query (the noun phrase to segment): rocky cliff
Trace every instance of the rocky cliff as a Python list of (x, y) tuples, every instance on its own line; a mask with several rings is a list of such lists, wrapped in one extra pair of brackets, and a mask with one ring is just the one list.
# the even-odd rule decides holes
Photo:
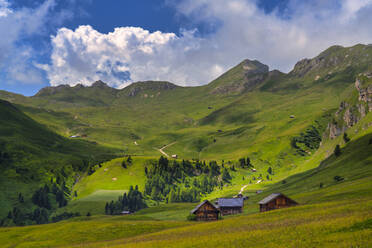
[(354, 96), (346, 101), (341, 102), (339, 108), (335, 114), (334, 119), (328, 126), (327, 130), (329, 133), (329, 138), (333, 139), (343, 133), (349, 128), (353, 126), (358, 123), (361, 119), (365, 117), (367, 113), (372, 111), (372, 72), (368, 72), (358, 75), (355, 82), (355, 87), (357, 91), (357, 100)]

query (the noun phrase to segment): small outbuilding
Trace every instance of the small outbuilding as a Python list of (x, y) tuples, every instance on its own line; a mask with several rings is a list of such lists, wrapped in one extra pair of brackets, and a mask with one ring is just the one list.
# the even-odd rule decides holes
[(123, 211), (119, 214), (124, 215), (128, 215), (132, 213), (129, 211)]
[(294, 206), (298, 205), (298, 203), (281, 193), (273, 193), (265, 198), (259, 202), (260, 208), (260, 212), (263, 212), (272, 210), (277, 209)]
[(195, 214), (196, 216), (196, 220), (199, 221), (211, 221), (218, 220), (220, 215), (220, 210), (213, 204), (207, 200), (205, 200), (197, 206), (191, 211), (191, 214)]
[(244, 200), (241, 196), (240, 198), (220, 198), (217, 200), (217, 204), (220, 211), (222, 215), (228, 215), (242, 213), (243, 208), (244, 204)]

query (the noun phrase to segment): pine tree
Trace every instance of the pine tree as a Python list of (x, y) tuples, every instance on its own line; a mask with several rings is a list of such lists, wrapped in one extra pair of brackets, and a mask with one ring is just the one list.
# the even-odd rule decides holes
[(122, 166), (125, 170), (127, 167), (125, 160), (123, 160), (121, 166), (122, 164)]
[(222, 180), (228, 182), (232, 179), (227, 169), (225, 168), (224, 167), (222, 174)]
[(347, 134), (348, 133), (344, 133), (343, 138), (345, 142), (346, 143), (350, 141), (350, 139)]
[(105, 208), (105, 213), (106, 215), (109, 214), (109, 203), (106, 203)]
[(171, 203), (176, 202), (177, 198), (176, 200), (176, 194), (173, 188), (172, 188), (169, 193), (168, 196), (168, 202)]
[(132, 159), (130, 155), (129, 155), (127, 159), (128, 164), (131, 165), (133, 160)]
[(248, 167), (252, 167), (250, 158), (248, 156), (246, 159), (246, 164)]
[(341, 150), (340, 145), (336, 145), (334, 152), (335, 156), (337, 157), (341, 155)]
[(20, 192), (18, 196), (18, 200), (20, 203), (24, 203), (24, 198), (22, 194)]
[(239, 159), (240, 167), (244, 168), (246, 164), (246, 160), (243, 158), (241, 158)]

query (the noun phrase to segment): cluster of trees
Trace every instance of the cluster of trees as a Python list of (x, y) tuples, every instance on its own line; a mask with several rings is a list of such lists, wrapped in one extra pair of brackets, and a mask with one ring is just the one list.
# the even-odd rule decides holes
[(137, 184), (134, 189), (132, 185), (128, 193), (124, 193), (123, 196), (120, 196), (117, 201), (111, 201), (110, 203), (106, 203), (105, 208), (105, 213), (108, 215), (115, 215), (119, 214), (123, 211), (127, 211), (134, 212), (147, 207), (144, 198), (142, 194), (139, 190)]
[(132, 165), (132, 161), (133, 161), (131, 157), (132, 156), (128, 156), (128, 157), (125, 161), (125, 158), (122, 162), (122, 164), (121, 164), (124, 169), (125, 169), (129, 166)]
[[(51, 179), (50, 183), (46, 184), (38, 189), (32, 194), (31, 198), (26, 199), (22, 193), (18, 193), (18, 204), (10, 211), (8, 213), (7, 217), (1, 220), (0, 224), (4, 226), (20, 225), (41, 224), (48, 223), (50, 220), (50, 216), (55, 208), (66, 206), (68, 202), (67, 198), (70, 193), (70, 191), (65, 182), (65, 178), (67, 175), (65, 171), (61, 169), (61, 172), (57, 174), (56, 180)], [(57, 221), (66, 217), (67, 216), (75, 217), (75, 214), (66, 214), (62, 217), (54, 217), (53, 221)], [(30, 201), (38, 208), (32, 208), (32, 211), (28, 210), (30, 207)]]
[[(53, 217), (52, 218), (52, 222), (57, 222), (71, 218), (76, 217), (78, 217), (82, 215), (78, 212), (74, 213), (66, 212), (64, 212), (64, 213), (57, 215)], [(88, 212), (87, 217), (88, 215), (88, 214), (91, 215)]]
[(296, 149), (298, 154), (304, 156), (306, 155), (308, 150), (316, 150), (319, 148), (321, 140), (322, 140), (321, 133), (322, 132), (319, 132), (318, 128), (313, 125), (312, 125), (303, 133), (302, 133), (298, 136), (292, 138), (291, 142), (291, 146)]
[(252, 167), (253, 169), (253, 164), (252, 166), (251, 161), (249, 157), (245, 158), (241, 158), (239, 159), (239, 163), (240, 167), (244, 168), (248, 167), (248, 168)]
[(4, 219), (0, 220), (0, 226), (11, 226), (15, 225), (20, 226), (32, 224), (43, 224), (48, 223), (49, 219), (49, 212), (47, 209), (43, 208), (38, 208), (34, 209), (34, 211), (26, 213), (19, 208), (14, 206), (13, 210), (9, 211), (7, 216)]
[(160, 157), (160, 159), (145, 168), (145, 172), (147, 179), (144, 193), (152, 199), (157, 201), (176, 202), (195, 202), (200, 201), (200, 195), (206, 193), (212, 192), (214, 188), (218, 186), (223, 187), (224, 182), (230, 182), (231, 176), (228, 169), (223, 166), (219, 166), (216, 161), (212, 161), (207, 164), (206, 162), (196, 161), (193, 162), (186, 160), (179, 162), (175, 160), (170, 161), (164, 157)]
[(58, 205), (58, 207), (62, 207), (66, 206), (68, 202), (65, 196), (65, 193), (69, 194), (69, 190), (66, 186), (64, 181), (60, 187), (55, 183), (53, 183), (51, 188), (47, 185), (38, 189), (33, 195), (32, 198), (32, 202), (36, 205), (42, 208), (47, 208), (45, 209), (51, 210), (52, 208), (51, 202), (51, 198), (54, 198)]

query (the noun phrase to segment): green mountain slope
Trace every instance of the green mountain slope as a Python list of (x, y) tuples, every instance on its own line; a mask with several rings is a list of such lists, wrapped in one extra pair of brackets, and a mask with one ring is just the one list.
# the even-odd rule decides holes
[[(125, 150), (127, 154), (151, 156), (161, 155), (157, 149), (169, 144), (174, 144), (163, 150), (168, 154), (177, 154), (180, 158), (215, 159), (234, 160), (244, 156), (250, 156), (258, 167), (278, 166), (278, 170), (288, 171), (288, 164), (299, 164), (315, 151), (309, 148), (300, 156), (291, 145), (291, 139), (299, 136), (317, 122), (326, 123), (330, 113), (339, 107), (340, 102), (347, 98), (355, 90), (354, 83), (358, 74), (368, 70), (372, 61), (372, 46), (358, 45), (347, 48), (336, 46), (328, 49), (315, 58), (300, 61), (290, 73), (286, 74), (276, 71), (269, 71), (268, 67), (257, 61), (244, 61), (206, 86), (194, 87), (179, 87), (167, 82), (139, 82), (121, 90), (111, 89), (99, 81), (91, 87), (77, 86), (73, 87), (63, 86), (43, 89), (34, 97), (21, 99), (4, 94), (0, 96), (28, 107), (23, 109), (28, 115), (64, 136), (77, 135), (87, 135), (86, 139), (101, 144)], [(324, 125), (318, 125), (320, 135), (325, 129)], [(44, 107), (47, 111), (35, 111)]]
[[(234, 163), (241, 157), (250, 157), (252, 163), (257, 170), (256, 174), (242, 170), (232, 173), (234, 178), (229, 186), (220, 191), (217, 190), (206, 196), (210, 198), (236, 194), (244, 184), (254, 181), (248, 190), (264, 189), (270, 192), (270, 187), (290, 176), (300, 173), (309, 173), (308, 178), (314, 177), (317, 184), (328, 184), (336, 174), (341, 174), (338, 169), (331, 170), (326, 180), (314, 173), (319, 164), (331, 155), (336, 144), (342, 144), (342, 136), (346, 131), (353, 141), (370, 133), (369, 124), (371, 108), (370, 74), (372, 61), (372, 46), (357, 45), (352, 47), (333, 46), (316, 57), (298, 62), (292, 71), (287, 74), (277, 71), (270, 71), (268, 67), (257, 61), (246, 60), (207, 85), (198, 87), (180, 87), (168, 82), (137, 82), (123, 89), (113, 89), (101, 82), (96, 82), (91, 88), (78, 85), (74, 87), (62, 86), (45, 88), (33, 97), (25, 97), (5, 92), (0, 92), (0, 98), (8, 100), (17, 105), (28, 116), (61, 135), (58, 139), (65, 140), (62, 136), (81, 135), (87, 141), (94, 142), (115, 149), (119, 149), (134, 156), (145, 156), (158, 157), (164, 152), (168, 155), (176, 154), (182, 159), (216, 160)], [(130, 184), (113, 184), (112, 178), (128, 178), (118, 163), (110, 162), (107, 166), (124, 175), (116, 176), (98, 169), (96, 174), (86, 177), (76, 185), (79, 194), (95, 200), (108, 199), (102, 192), (112, 190), (125, 191)], [(301, 193), (291, 191), (290, 184), (276, 186), (276, 188), (296, 195)], [(74, 148), (65, 152), (71, 156), (77, 156), (76, 152), (80, 148)], [(54, 153), (52, 142), (44, 150)], [(359, 140), (354, 147), (350, 144), (351, 150), (358, 148)], [(268, 175), (269, 167), (274, 171), (273, 175)], [(258, 182), (257, 177), (262, 173), (262, 180)], [(364, 157), (363, 161), (369, 161), (369, 157)], [(327, 163), (333, 163), (331, 156)], [(353, 157), (359, 156), (350, 151)], [(35, 147), (31, 141), (30, 149)], [(107, 192), (112, 196), (117, 197), (111, 192)], [(40, 139), (40, 145), (45, 143)], [(364, 164), (357, 164), (362, 168)]]
[(26, 203), (30, 201), (30, 195), (35, 189), (55, 176), (64, 169), (66, 174), (76, 173), (85, 168), (91, 163), (95, 164), (99, 161), (103, 161), (114, 157), (117, 151), (98, 146), (90, 142), (75, 140), (69, 140), (51, 131), (44, 126), (36, 122), (26, 115), (13, 105), (8, 102), (0, 100), (0, 105), (0, 143), (0, 165), (2, 172), (0, 176), (0, 197), (1, 201), (0, 208), (0, 214), (2, 216), (16, 204), (18, 200), (18, 194), (21, 193), (25, 196)]

